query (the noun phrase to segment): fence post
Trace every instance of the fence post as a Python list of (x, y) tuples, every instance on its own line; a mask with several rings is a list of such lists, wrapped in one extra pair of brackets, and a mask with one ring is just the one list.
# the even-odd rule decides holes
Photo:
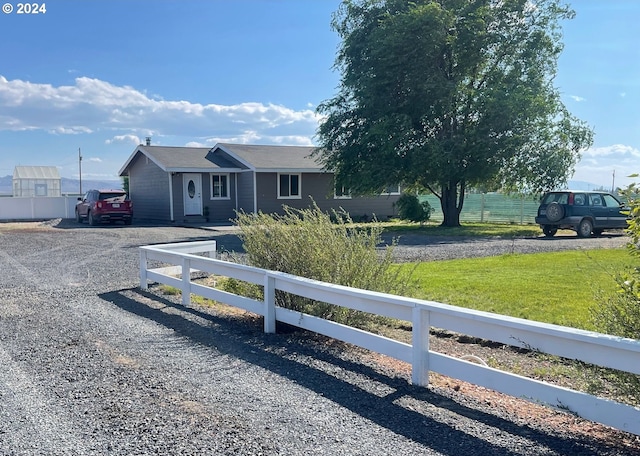
[(213, 249), (208, 251), (207, 256), (208, 254), (208, 257), (213, 259), (217, 259), (217, 243), (214, 239), (214, 241), (212, 241), (213, 245)]
[(420, 386), (427, 386), (429, 382), (429, 334), (430, 324), (429, 311), (425, 310), (417, 304), (412, 311), (412, 384)]
[(480, 218), (480, 222), (483, 223), (484, 221), (485, 200), (485, 193), (481, 193), (481, 199)]
[(139, 249), (139, 267), (140, 283), (140, 287), (143, 291), (148, 289), (147, 273), (148, 264), (147, 259), (147, 253), (145, 249)]
[(187, 257), (182, 257), (182, 272), (181, 270), (182, 286), (181, 290), (182, 292), (182, 304), (185, 306), (189, 306), (191, 302), (190, 297), (190, 261)]
[(264, 333), (276, 333), (275, 301), (275, 278), (266, 272), (264, 282)]

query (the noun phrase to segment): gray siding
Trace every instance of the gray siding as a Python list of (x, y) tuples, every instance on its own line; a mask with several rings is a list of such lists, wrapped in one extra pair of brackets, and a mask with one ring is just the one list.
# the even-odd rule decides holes
[(209, 221), (214, 222), (228, 222), (236, 217), (235, 211), (236, 197), (236, 191), (235, 186), (236, 175), (232, 173), (229, 176), (229, 199), (211, 199), (212, 189), (211, 174), (204, 174), (203, 177), (203, 187), (203, 205), (209, 209)]
[(254, 172), (244, 172), (237, 174), (238, 183), (237, 187), (238, 195), (238, 209), (251, 214), (254, 210), (254, 182), (253, 180)]
[(169, 196), (169, 183), (167, 173), (163, 171), (156, 165), (152, 161), (148, 160), (144, 156), (140, 156), (131, 163), (129, 170), (129, 193), (133, 203), (134, 219), (147, 220), (151, 220), (170, 221)]
[(313, 199), (321, 210), (326, 211), (344, 209), (356, 220), (363, 218), (371, 219), (374, 215), (380, 220), (385, 220), (395, 215), (396, 211), (393, 205), (398, 199), (400, 195), (383, 195), (371, 197), (358, 197), (339, 199), (334, 198), (333, 183), (333, 178), (331, 174), (319, 173), (309, 173), (301, 175), (301, 199), (277, 199), (277, 173), (261, 173), (257, 175), (258, 199), (258, 210), (267, 213), (282, 213), (282, 205), (300, 209), (311, 206)]
[[(230, 200), (211, 200), (211, 173), (200, 173), (202, 182), (202, 190), (203, 218), (205, 213), (204, 207), (207, 207), (209, 211), (209, 221), (214, 222), (228, 222), (235, 217), (236, 192), (235, 191), (235, 177), (233, 173), (229, 174), (230, 185), (229, 183)], [(193, 216), (184, 216), (184, 190), (183, 173), (177, 173), (173, 176), (174, 204), (174, 216), (176, 220), (186, 220), (194, 218)]]

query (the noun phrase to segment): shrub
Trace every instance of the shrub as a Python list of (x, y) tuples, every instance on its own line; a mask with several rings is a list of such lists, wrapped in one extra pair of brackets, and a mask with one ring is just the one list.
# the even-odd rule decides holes
[[(601, 292), (597, 304), (590, 309), (590, 313), (593, 324), (597, 330), (605, 333), (633, 339), (640, 339), (640, 268), (636, 267), (627, 271), (623, 271), (614, 277), (617, 284), (616, 294), (606, 296)], [(630, 220), (627, 232), (630, 238), (627, 244), (627, 250), (633, 257), (640, 258), (640, 199), (637, 194), (639, 189), (636, 184), (632, 184), (622, 193), (628, 203)], [(613, 376), (612, 381), (634, 398), (636, 404), (640, 404), (640, 376), (623, 372), (619, 372)]]
[(398, 214), (400, 219), (418, 222), (422, 224), (430, 219), (433, 209), (426, 200), (421, 203), (416, 195), (409, 193), (403, 193), (395, 204), (398, 209)]
[[(640, 268), (636, 267), (630, 270), (620, 272), (615, 278), (617, 285), (617, 291), (614, 296), (604, 297), (597, 307), (591, 309), (592, 320), (598, 330), (611, 334), (629, 338), (640, 339)], [(632, 184), (623, 193), (629, 208), (629, 225), (627, 231), (630, 239), (627, 243), (627, 250), (634, 258), (640, 258), (640, 201), (636, 184)]]
[[(382, 227), (374, 223), (363, 228), (355, 227), (347, 213), (323, 213), (315, 203), (310, 209), (296, 209), (284, 206), (284, 215), (238, 213), (235, 221), (240, 228), (240, 234), (249, 264), (257, 267), (284, 272), (321, 281), (382, 292), (399, 293), (407, 288), (409, 276), (391, 263), (394, 243), (379, 253), (377, 247), (381, 242)], [(361, 325), (370, 317), (366, 314), (341, 307), (314, 301), (279, 291), (275, 294), (277, 305), (347, 324)]]

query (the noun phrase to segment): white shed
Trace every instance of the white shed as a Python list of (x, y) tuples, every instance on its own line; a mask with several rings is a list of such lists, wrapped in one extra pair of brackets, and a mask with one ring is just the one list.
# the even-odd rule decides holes
[(61, 178), (57, 167), (53, 166), (16, 166), (13, 175), (13, 197), (61, 197)]

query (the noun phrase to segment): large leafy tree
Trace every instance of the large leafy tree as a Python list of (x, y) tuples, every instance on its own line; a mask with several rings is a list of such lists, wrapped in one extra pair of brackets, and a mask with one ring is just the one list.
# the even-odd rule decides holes
[(592, 144), (592, 131), (567, 111), (554, 84), (558, 57), (562, 49), (560, 20), (573, 18), (574, 11), (554, 0), (344, 0), (332, 19), (332, 26), (342, 39), (336, 58), (336, 67), (341, 73), (341, 83), (337, 95), (317, 107), (323, 119), (318, 131), (319, 147), (316, 153), (326, 167), (335, 172), (337, 185), (348, 187), (355, 194), (374, 193), (396, 183), (425, 187), (440, 198), (445, 226), (458, 226), (466, 188), (479, 185), (514, 190), (541, 191), (567, 182), (582, 149)]

